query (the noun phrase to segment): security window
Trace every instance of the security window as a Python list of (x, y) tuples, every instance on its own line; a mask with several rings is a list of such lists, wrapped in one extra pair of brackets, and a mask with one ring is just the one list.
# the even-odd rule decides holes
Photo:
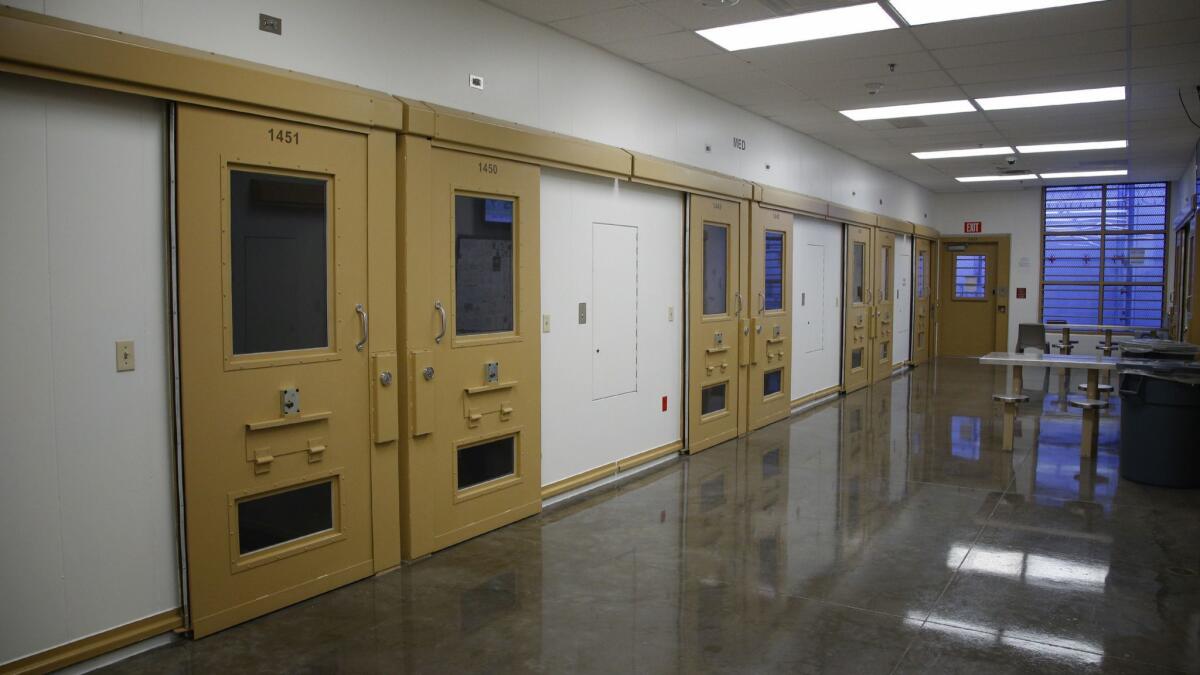
[(1165, 278), (1168, 192), (1166, 183), (1132, 183), (1128, 184), (1057, 186), (1044, 188), (1042, 279), (1042, 320), (1082, 324), (1099, 324), (1135, 327), (1157, 327), (1162, 325)]
[(981, 300), (986, 298), (987, 258), (983, 255), (956, 255), (954, 270), (954, 300)]
[(783, 309), (784, 262), (785, 260), (784, 253), (785, 233), (768, 229), (765, 234), (765, 254), (764, 277), (765, 292), (763, 302), (764, 309), (770, 311)]

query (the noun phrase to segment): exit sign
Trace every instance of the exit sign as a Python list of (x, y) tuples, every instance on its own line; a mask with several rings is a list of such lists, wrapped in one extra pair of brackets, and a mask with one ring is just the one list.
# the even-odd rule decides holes
[(982, 233), (982, 221), (964, 221), (964, 233), (973, 234)]

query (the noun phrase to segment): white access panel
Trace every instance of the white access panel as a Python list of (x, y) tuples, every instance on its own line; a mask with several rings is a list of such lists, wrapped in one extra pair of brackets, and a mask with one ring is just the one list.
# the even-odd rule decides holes
[(793, 371), (791, 396), (793, 400), (837, 386), (841, 376), (841, 347), (842, 321), (841, 312), (843, 226), (839, 224), (797, 215), (793, 221), (793, 256), (796, 266), (793, 276), (793, 335), (797, 336), (792, 354)]
[(798, 274), (803, 275), (802, 288), (800, 295), (800, 348), (805, 354), (823, 350), (824, 346), (824, 314), (822, 306), (824, 294), (826, 247), (823, 243), (808, 242), (802, 249), (803, 253)]
[(593, 356), (593, 400), (635, 392), (637, 388), (638, 230), (635, 226), (593, 223), (592, 274), (593, 280), (591, 317)]

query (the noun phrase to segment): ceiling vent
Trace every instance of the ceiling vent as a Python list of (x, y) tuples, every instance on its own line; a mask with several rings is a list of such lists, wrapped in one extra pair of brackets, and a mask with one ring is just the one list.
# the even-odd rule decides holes
[(894, 127), (898, 129), (907, 129), (924, 127), (928, 126), (923, 120), (917, 117), (909, 117), (905, 118), (898, 118), (887, 120)]

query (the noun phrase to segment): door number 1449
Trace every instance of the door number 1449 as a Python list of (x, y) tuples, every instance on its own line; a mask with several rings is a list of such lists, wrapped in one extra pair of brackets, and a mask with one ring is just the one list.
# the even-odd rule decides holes
[(287, 144), (299, 144), (301, 134), (297, 131), (286, 130), (270, 128), (268, 131), (269, 140)]

